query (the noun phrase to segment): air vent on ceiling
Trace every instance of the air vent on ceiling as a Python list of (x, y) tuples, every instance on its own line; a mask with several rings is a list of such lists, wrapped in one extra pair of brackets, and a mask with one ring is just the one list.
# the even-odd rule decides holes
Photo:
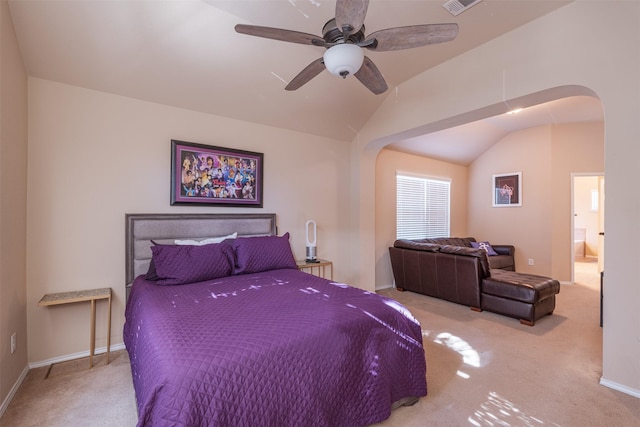
[(464, 11), (478, 3), (483, 0), (451, 0), (446, 3), (442, 6), (454, 16), (458, 15)]

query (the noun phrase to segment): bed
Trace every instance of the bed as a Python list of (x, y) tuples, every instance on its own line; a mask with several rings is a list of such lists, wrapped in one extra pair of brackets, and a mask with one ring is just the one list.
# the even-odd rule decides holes
[(277, 235), (274, 214), (203, 215), (199, 214), (126, 214), (126, 255), (127, 299), (124, 341), (130, 360), (140, 426), (302, 426), (362, 426), (386, 420), (394, 407), (413, 403), (426, 393), (426, 366), (420, 325), (406, 308), (390, 299), (340, 283), (330, 281), (298, 270), (291, 252), (288, 233)]

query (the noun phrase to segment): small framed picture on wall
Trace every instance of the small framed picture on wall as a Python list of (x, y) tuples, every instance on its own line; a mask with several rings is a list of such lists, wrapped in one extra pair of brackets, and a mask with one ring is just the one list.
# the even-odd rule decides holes
[(517, 207), (522, 206), (522, 172), (512, 172), (514, 173), (496, 174), (492, 175), (492, 187), (493, 207)]

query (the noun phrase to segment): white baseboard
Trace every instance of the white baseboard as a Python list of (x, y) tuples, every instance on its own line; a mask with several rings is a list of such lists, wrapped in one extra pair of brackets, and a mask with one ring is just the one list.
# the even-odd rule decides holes
[(629, 387), (619, 384), (618, 383), (601, 378), (600, 380), (600, 384), (606, 387), (619, 391), (637, 398), (640, 398), (640, 390), (633, 389)]
[(1, 418), (8, 407), (16, 393), (26, 376), (29, 370), (29, 366), (25, 366), (25, 367), (17, 380), (13, 386), (5, 399), (0, 407), (0, 416)]
[(376, 287), (376, 291), (386, 289), (394, 288), (394, 284), (392, 283), (393, 284), (383, 285)]
[[(36, 362), (29, 363), (29, 369), (32, 369), (72, 360), (88, 357), (90, 356), (90, 351), (88, 350), (82, 352), (66, 355), (54, 358)], [(118, 343), (110, 346), (110, 351), (115, 351), (125, 349), (124, 343)], [(94, 354), (96, 355), (106, 353), (106, 346), (102, 347), (96, 348)]]

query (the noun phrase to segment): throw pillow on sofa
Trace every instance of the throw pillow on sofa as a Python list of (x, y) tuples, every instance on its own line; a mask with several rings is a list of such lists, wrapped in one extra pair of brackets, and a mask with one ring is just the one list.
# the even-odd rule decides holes
[(486, 251), (488, 256), (495, 256), (499, 255), (492, 247), (488, 241), (483, 241), (481, 242), (471, 242), (472, 247), (477, 249), (481, 249)]

